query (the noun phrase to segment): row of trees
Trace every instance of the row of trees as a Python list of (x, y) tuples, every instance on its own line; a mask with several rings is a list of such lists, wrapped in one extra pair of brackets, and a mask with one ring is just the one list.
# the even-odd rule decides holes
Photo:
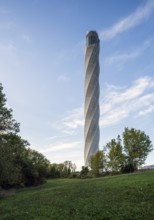
[(55, 163), (50, 165), (49, 171), (48, 174), (48, 178), (59, 178), (64, 177), (62, 178), (72, 177), (76, 177), (76, 165), (70, 161), (66, 161), (63, 163), (58, 163), (60, 164)]
[(148, 135), (146, 135), (144, 131), (133, 129), (135, 128), (130, 129), (126, 127), (122, 135), (122, 139), (119, 134), (116, 139), (113, 139), (105, 145), (104, 150), (99, 151), (94, 155), (91, 158), (89, 162), (89, 167), (83, 166), (80, 172), (75, 172), (76, 166), (71, 161), (67, 161), (61, 164), (51, 164), (50, 168), (49, 177), (52, 178), (67, 177), (71, 177), (75, 178), (76, 177), (83, 178), (96, 176), (113, 175), (121, 173), (128, 173), (133, 172), (139, 169), (144, 163), (148, 155), (153, 149), (151, 141)]
[(135, 171), (143, 165), (146, 159), (148, 154), (153, 150), (153, 147), (150, 139), (148, 135), (145, 134), (145, 132), (131, 128), (132, 129), (125, 128), (125, 129), (122, 135), (122, 140), (119, 134), (117, 137), (117, 139), (113, 139), (109, 142), (106, 145), (102, 151), (98, 151), (95, 155), (91, 157), (90, 161), (90, 165), (91, 171), (94, 176), (98, 176), (109, 172), (113, 174), (121, 172), (122, 173), (134, 172)]
[(151, 143), (150, 138), (143, 132), (139, 130), (125, 128), (122, 137), (118, 136), (117, 139), (113, 139), (105, 146), (104, 150), (96, 152), (96, 155), (92, 156), (90, 160), (90, 171), (88, 167), (82, 167), (81, 173), (76, 173), (76, 165), (70, 161), (65, 161), (64, 163), (56, 164), (52, 164), (40, 153), (36, 151), (29, 148), (29, 143), (18, 135), (20, 130), (20, 124), (16, 122), (13, 118), (12, 109), (6, 106), (6, 98), (3, 92), (3, 88), (0, 83), (0, 187), (4, 188), (8, 188), (16, 186), (20, 187), (23, 186), (32, 186), (40, 184), (44, 182), (46, 178), (72, 177), (76, 177), (97, 176), (103, 175), (109, 173), (128, 172), (132, 172), (136, 170), (144, 163), (147, 156), (149, 152), (151, 152), (153, 147)]

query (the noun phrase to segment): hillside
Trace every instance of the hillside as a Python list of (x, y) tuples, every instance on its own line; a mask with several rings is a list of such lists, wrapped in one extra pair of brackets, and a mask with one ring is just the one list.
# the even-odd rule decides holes
[(20, 190), (15, 194), (9, 197), (0, 199), (0, 219), (3, 220), (41, 220), (45, 219), (62, 220), (75, 220), (102, 219), (107, 220), (111, 219), (118, 220), (135, 220), (137, 219), (150, 220), (154, 219), (154, 171), (146, 172), (108, 177), (82, 180), (78, 179), (63, 179), (49, 180), (45, 185)]

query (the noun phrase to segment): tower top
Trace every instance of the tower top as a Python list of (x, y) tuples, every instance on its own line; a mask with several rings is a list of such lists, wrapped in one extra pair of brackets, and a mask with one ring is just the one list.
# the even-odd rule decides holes
[(93, 44), (95, 44), (99, 43), (99, 39), (98, 35), (96, 31), (89, 31), (88, 33), (87, 31), (86, 38), (86, 45), (89, 46)]

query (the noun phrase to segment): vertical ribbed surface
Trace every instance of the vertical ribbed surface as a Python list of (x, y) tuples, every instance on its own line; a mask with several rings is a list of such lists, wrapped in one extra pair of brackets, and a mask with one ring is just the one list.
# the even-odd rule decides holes
[[(87, 39), (89, 36), (87, 47), (86, 45), (85, 64), (85, 104), (84, 108), (85, 122), (84, 132), (85, 142), (84, 155), (85, 165), (88, 166), (89, 164), (90, 157), (96, 153), (99, 149), (99, 41), (97, 33), (92, 31), (88, 33)], [(89, 40), (92, 35), (93, 39), (90, 43), (90, 40)]]

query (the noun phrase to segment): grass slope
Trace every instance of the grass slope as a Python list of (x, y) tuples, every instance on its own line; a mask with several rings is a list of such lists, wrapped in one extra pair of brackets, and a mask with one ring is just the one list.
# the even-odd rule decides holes
[(46, 219), (55, 220), (86, 220), (90, 219), (97, 220), (107, 220), (111, 219), (116, 220), (150, 220), (154, 219), (154, 171), (149, 171), (149, 172), (134, 174), (124, 175), (84, 180), (74, 179), (63, 179), (51, 180), (42, 186), (19, 190), (16, 194), (6, 198), (0, 199), (0, 220), (42, 220)]

